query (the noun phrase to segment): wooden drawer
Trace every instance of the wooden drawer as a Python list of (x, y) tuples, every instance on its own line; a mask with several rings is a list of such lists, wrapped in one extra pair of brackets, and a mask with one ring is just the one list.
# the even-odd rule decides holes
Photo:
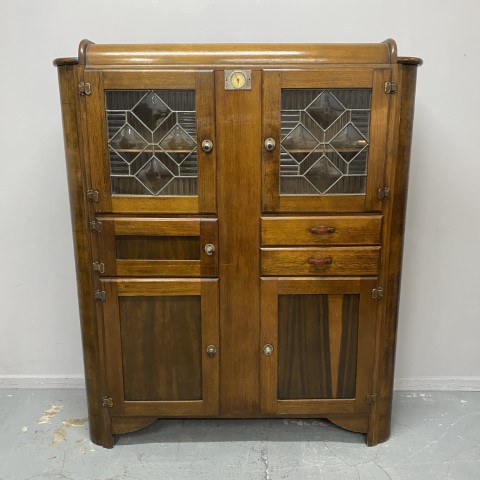
[[(101, 231), (96, 234), (98, 238), (98, 262), (104, 265), (99, 269), (100, 276), (150, 276), (185, 277), (218, 276), (218, 219), (182, 218), (142, 218), (99, 216), (95, 220), (101, 224)], [(208, 255), (204, 246), (209, 244), (213, 245), (215, 250), (212, 254)]]
[(380, 247), (337, 247), (315, 248), (262, 248), (261, 265), (262, 275), (287, 276), (332, 275), (376, 275), (379, 271), (379, 263)]
[(382, 215), (353, 215), (351, 216), (312, 216), (290, 217), (262, 217), (261, 224), (262, 245), (315, 245), (319, 244), (326, 245), (357, 245), (380, 244)]

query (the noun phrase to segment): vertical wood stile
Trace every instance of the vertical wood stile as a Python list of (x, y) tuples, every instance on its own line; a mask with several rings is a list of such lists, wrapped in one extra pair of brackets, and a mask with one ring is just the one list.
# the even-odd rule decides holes
[(252, 70), (252, 89), (239, 91), (225, 90), (224, 71), (216, 71), (216, 98), (218, 177), (218, 205), (220, 256), (220, 339), (222, 347), (222, 357), (220, 378), (222, 394), (221, 411), (223, 415), (250, 415), (259, 410), (259, 369), (258, 354), (260, 301), (259, 292), (260, 203), (261, 111), (261, 71)]

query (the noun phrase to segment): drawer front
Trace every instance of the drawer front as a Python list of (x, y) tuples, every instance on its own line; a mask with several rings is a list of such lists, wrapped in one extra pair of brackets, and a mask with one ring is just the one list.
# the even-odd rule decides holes
[(262, 245), (315, 245), (319, 244), (326, 245), (359, 245), (380, 244), (382, 220), (382, 215), (363, 215), (355, 216), (313, 216), (291, 217), (262, 217), (261, 222)]
[(101, 223), (101, 230), (98, 234), (98, 261), (104, 265), (98, 273), (102, 276), (130, 276), (205, 277), (218, 276), (218, 219), (181, 218), (135, 218), (99, 216), (96, 221)]
[(360, 275), (365, 276), (378, 274), (379, 268), (380, 247), (329, 247), (325, 248), (262, 248), (262, 275), (286, 276), (335, 275)]

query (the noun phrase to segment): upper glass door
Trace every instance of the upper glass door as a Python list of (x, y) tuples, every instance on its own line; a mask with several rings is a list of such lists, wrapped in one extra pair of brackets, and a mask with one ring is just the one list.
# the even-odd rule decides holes
[(351, 72), (337, 72), (333, 69), (323, 71), (297, 72), (266, 72), (264, 86), (264, 136), (274, 140), (275, 146), (270, 152), (265, 148), (263, 171), (264, 178), (263, 211), (348, 211), (374, 210), (377, 206), (376, 192), (382, 185), (386, 153), (386, 128), (388, 109), (388, 97), (383, 90), (383, 79), (387, 71), (362, 68)]
[(87, 101), (87, 114), (89, 118), (90, 162), (92, 189), (100, 191), (97, 211), (111, 212), (198, 213), (215, 213), (215, 172), (213, 74), (188, 72), (174, 73), (162, 73), (145, 72), (133, 74), (127, 73), (91, 73), (86, 77), (92, 84), (92, 96)]

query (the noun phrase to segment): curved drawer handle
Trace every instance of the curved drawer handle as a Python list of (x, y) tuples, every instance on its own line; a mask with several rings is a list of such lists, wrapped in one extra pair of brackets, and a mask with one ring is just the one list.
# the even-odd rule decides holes
[(327, 235), (332, 234), (335, 232), (335, 228), (333, 227), (326, 226), (322, 225), (318, 226), (314, 226), (309, 228), (310, 233), (317, 235)]
[(321, 258), (309, 257), (307, 261), (308, 264), (316, 266), (327, 266), (331, 265), (333, 261), (332, 257), (327, 257)]

